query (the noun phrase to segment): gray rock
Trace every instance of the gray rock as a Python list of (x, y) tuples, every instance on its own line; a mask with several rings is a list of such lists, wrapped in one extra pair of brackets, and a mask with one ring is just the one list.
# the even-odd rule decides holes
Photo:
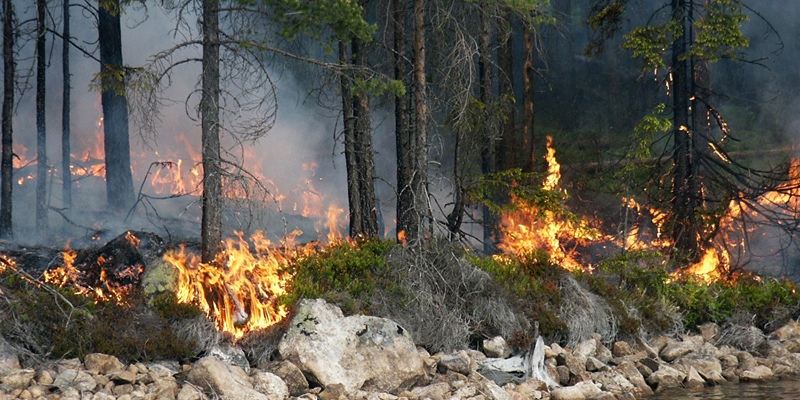
[(618, 341), (614, 343), (611, 351), (614, 357), (622, 357), (634, 354), (634, 352), (630, 345), (624, 341)]
[(597, 350), (598, 342), (594, 339), (589, 339), (579, 343), (575, 348), (574, 353), (582, 355), (585, 357), (594, 356)]
[(187, 380), (193, 384), (204, 389), (214, 394), (223, 400), (271, 400), (268, 396), (257, 391), (253, 387), (246, 373), (240, 367), (228, 364), (221, 361), (215, 357), (208, 356), (197, 361), (187, 375)]
[(470, 356), (467, 352), (462, 350), (455, 353), (441, 355), (438, 360), (438, 369), (440, 373), (445, 373), (449, 371), (457, 372), (468, 376), (472, 370), (472, 360)]
[(503, 337), (497, 336), (491, 339), (487, 339), (483, 341), (483, 349), (486, 356), (492, 358), (507, 358), (512, 355), (512, 350)]
[(647, 383), (657, 392), (660, 392), (667, 389), (681, 386), (687, 375), (665, 364), (660, 364), (659, 369), (646, 378)]
[(571, 354), (565, 352), (560, 354), (556, 358), (558, 365), (562, 365), (567, 367), (572, 375), (578, 375), (582, 372), (586, 371), (585, 361), (581, 363), (581, 359)]
[(689, 367), (686, 377), (684, 381), (684, 386), (688, 388), (700, 388), (705, 386), (705, 381), (694, 367)]
[(239, 347), (228, 343), (219, 343), (206, 352), (206, 356), (213, 356), (226, 363), (237, 366), (243, 369), (246, 373), (250, 373), (250, 365), (243, 350)]
[(775, 359), (772, 369), (775, 375), (781, 376), (790, 375), (797, 375), (800, 371), (800, 354), (788, 354)]
[(781, 341), (785, 341), (791, 339), (800, 338), (800, 323), (794, 320), (790, 320), (787, 324), (773, 332), (770, 336), (777, 340)]
[(613, 357), (612, 351), (609, 349), (604, 345), (602, 343), (598, 343), (597, 350), (594, 357), (604, 363), (608, 363)]
[(485, 381), (480, 384), (481, 388), (480, 392), (485, 395), (487, 400), (513, 400), (510, 394), (503, 389), (492, 381)]
[(12, 346), (0, 335), (0, 375), (10, 372), (14, 370), (21, 369), (21, 366), (19, 360), (19, 354), (17, 350)]
[(203, 392), (193, 385), (189, 384), (182, 385), (182, 387), (177, 396), (176, 400), (204, 400), (207, 398)]
[(646, 382), (644, 377), (632, 362), (625, 362), (613, 368), (615, 371), (619, 373), (629, 381), (635, 388), (634, 392), (635, 392), (637, 396), (648, 396), (653, 394), (652, 390)]
[(444, 399), (446, 394), (451, 390), (450, 385), (445, 382), (439, 382), (430, 385), (417, 387), (411, 390), (411, 394), (416, 398), (420, 399), (429, 398), (433, 400)]
[(254, 389), (261, 393), (266, 395), (271, 400), (286, 400), (289, 396), (289, 390), (287, 385), (281, 378), (274, 374), (267, 372), (259, 371), (254, 373), (250, 377), (251, 382), (253, 385)]
[(93, 391), (97, 385), (97, 383), (89, 373), (83, 371), (70, 369), (67, 369), (57, 375), (52, 385), (59, 387), (63, 392), (68, 388), (74, 388), (80, 391)]
[(681, 342), (676, 342), (669, 344), (662, 349), (660, 353), (660, 357), (666, 361), (671, 362), (693, 351), (697, 347), (696, 343), (688, 341)]
[(325, 387), (337, 383), (343, 384), (347, 391), (355, 391), (363, 386), (365, 390), (396, 392), (415, 385), (427, 379), (425, 360), (428, 356), (417, 349), (407, 331), (396, 323), (386, 319), (359, 315), (345, 318), (339, 308), (322, 300), (302, 300), (289, 328), (278, 347), (281, 357), (293, 363), (305, 373), (312, 376)]
[(572, 386), (557, 388), (551, 391), (551, 400), (584, 400), (603, 392), (592, 382), (588, 381), (584, 381)]
[(596, 358), (591, 356), (587, 358), (586, 366), (586, 370), (590, 372), (595, 372), (603, 370), (608, 369), (607, 365)]
[(286, 385), (290, 395), (296, 397), (302, 395), (309, 387), (308, 381), (298, 367), (289, 361), (280, 361), (269, 365), (266, 371), (274, 374), (283, 380)]
[(684, 366), (684, 372), (688, 373), (690, 369), (695, 369), (698, 374), (706, 381), (709, 381), (715, 384), (718, 384), (726, 381), (722, 374), (723, 367), (721, 363), (718, 359), (708, 356), (688, 356), (678, 360), (678, 365)]
[(602, 372), (592, 373), (592, 380), (601, 386), (603, 390), (611, 392), (615, 394), (628, 392), (637, 390), (636, 388), (625, 376), (614, 370), (607, 370)]

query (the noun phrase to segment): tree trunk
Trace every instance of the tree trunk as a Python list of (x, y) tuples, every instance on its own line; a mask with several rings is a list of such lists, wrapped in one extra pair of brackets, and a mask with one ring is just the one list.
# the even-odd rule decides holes
[(71, 176), (71, 172), (70, 168), (71, 160), (71, 151), (70, 138), (71, 134), (70, 123), (70, 101), (71, 97), (70, 93), (71, 89), (70, 63), (69, 51), (70, 45), (69, 41), (70, 37), (70, 0), (63, 0), (63, 8), (62, 57), (63, 92), (62, 99), (62, 188), (63, 206), (68, 209), (72, 209)]
[(396, 213), (398, 239), (403, 235), (418, 231), (417, 222), (413, 215), (415, 198), (414, 192), (410, 186), (413, 178), (413, 166), (415, 162), (414, 153), (414, 144), (411, 130), (408, 125), (408, 115), (407, 100), (412, 93), (407, 77), (407, 67), (405, 58), (406, 50), (406, 13), (405, 0), (392, 0), (393, 55), (394, 79), (404, 83), (407, 89), (408, 97), (395, 95), (395, 124), (397, 171), (397, 200)]
[(47, 192), (48, 162), (47, 158), (46, 111), (45, 107), (46, 99), (46, 45), (45, 40), (46, 29), (45, 25), (46, 11), (46, 0), (37, 0), (36, 4), (37, 12), (36, 66), (36, 116), (37, 138), (37, 167), (36, 190), (36, 228), (40, 235), (45, 235), (48, 229)]
[(128, 106), (125, 94), (125, 84), (122, 72), (123, 65), (121, 36), (120, 7), (119, 0), (111, 0), (106, 7), (99, 7), (98, 24), (101, 67), (101, 80), (102, 88), (101, 99), (104, 118), (104, 146), (106, 163), (107, 199), (110, 208), (117, 212), (127, 212), (134, 203), (134, 196), (130, 157), (130, 145), (128, 119)]
[[(355, 90), (353, 94), (353, 100), (354, 138), (354, 154), (356, 161), (356, 179), (358, 180), (360, 209), (361, 215), (359, 219), (361, 223), (356, 232), (351, 232), (351, 237), (377, 237), (378, 229), (374, 181), (374, 156), (372, 146), (369, 95), (362, 90)], [(362, 40), (358, 38), (353, 38), (352, 45), (352, 51), (353, 63), (356, 68), (354, 75), (361, 81), (366, 80), (363, 71), (366, 66), (366, 49)]]
[(202, 90), (201, 99), (202, 157), (204, 170), (203, 191), (203, 210), (201, 232), (201, 257), (203, 262), (210, 263), (217, 257), (222, 241), (222, 176), (219, 129), (219, 98), (220, 94), (219, 73), (219, 37), (218, 0), (204, 0), (202, 10), (203, 47), (202, 62)]
[(502, 138), (497, 155), (497, 167), (501, 170), (508, 170), (516, 167), (517, 163), (516, 151), (517, 147), (515, 133), (515, 121), (516, 115), (512, 100), (514, 97), (513, 84), (514, 80), (513, 59), (513, 46), (512, 23), (514, 17), (512, 13), (507, 13), (503, 33), (502, 31), (500, 45), (498, 51), (498, 61), (500, 69), (499, 86), (499, 95), (502, 102), (505, 106), (504, 120), (502, 128)]
[(13, 165), (13, 132), (12, 115), (14, 103), (15, 77), (16, 62), (14, 52), (15, 32), (14, 19), (13, 0), (3, 0), (3, 54), (4, 76), (4, 90), (2, 114), (2, 155), (0, 159), (0, 238), (11, 238), (13, 234), (12, 213)]
[[(358, 169), (355, 153), (356, 123), (353, 114), (352, 72), (342, 73), (340, 80), (342, 102), (344, 137), (344, 144), (346, 168), (348, 194), (349, 214), (350, 218), (349, 225), (349, 233), (351, 237), (356, 237), (362, 224), (361, 218), (363, 214), (361, 208), (359, 179), (357, 179)], [(349, 64), (351, 59), (348, 55), (347, 46), (343, 41), (339, 41), (339, 55), (340, 63), (345, 64)]]
[[(494, 114), (496, 109), (494, 105), (493, 90), (491, 75), (493, 58), (491, 52), (492, 34), (490, 12), (486, 3), (481, 3), (479, 10), (480, 15), (479, 50), (479, 99), (484, 106), (483, 126), (479, 127), (482, 133), (481, 172), (484, 176), (496, 172), (495, 159), (495, 137)], [(483, 220), (483, 246), (485, 254), (492, 254), (496, 251), (497, 229), (497, 215), (485, 204), (482, 208)], [(498, 199), (489, 199), (493, 201)]]
[(428, 205), (427, 172), (428, 164), (428, 142), (427, 125), (428, 117), (425, 44), (425, 0), (413, 0), (413, 17), (414, 39), (413, 47), (414, 61), (414, 89), (415, 109), (413, 146), (414, 150), (414, 162), (411, 181), (409, 186), (414, 194), (414, 208), (412, 217), (415, 221), (415, 231), (407, 231), (407, 237), (411, 240), (421, 240), (425, 224), (429, 216)]
[(697, 254), (698, 235), (696, 216), (695, 178), (694, 174), (692, 137), (690, 133), (689, 109), (690, 83), (687, 52), (687, 38), (686, 33), (687, 19), (686, 0), (672, 0), (672, 19), (680, 24), (685, 29), (672, 45), (672, 61), (673, 127), (673, 136), (674, 140), (673, 157), (672, 213), (673, 217), (672, 236), (676, 251), (690, 258), (694, 258)]
[(524, 82), (523, 93), (523, 111), (522, 116), (523, 138), (523, 154), (522, 167), (525, 172), (534, 172), (535, 148), (535, 134), (534, 127), (535, 115), (534, 111), (535, 101), (535, 93), (534, 86), (535, 74), (534, 65), (535, 49), (534, 36), (529, 27), (526, 27), (523, 37), (524, 56), (523, 71), (523, 78)]

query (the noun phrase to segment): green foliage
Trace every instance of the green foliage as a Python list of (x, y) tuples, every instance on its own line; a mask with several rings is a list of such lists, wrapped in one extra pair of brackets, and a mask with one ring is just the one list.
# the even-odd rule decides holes
[(293, 39), (302, 34), (309, 34), (315, 39), (321, 39), (327, 37), (325, 32), (330, 32), (332, 40), (341, 40), (347, 42), (354, 36), (366, 41), (371, 40), (372, 34), (376, 31), (376, 26), (367, 22), (364, 18), (364, 10), (360, 2), (348, 0), (313, 1), (289, 0), (272, 0), (267, 3), (273, 8), (275, 21), (281, 28), (280, 33), (284, 38)]
[(691, 50), (693, 56), (713, 62), (725, 57), (737, 58), (736, 51), (749, 46), (749, 39), (742, 34), (741, 26), (743, 22), (750, 20), (748, 16), (742, 13), (740, 2), (735, 0), (709, 0), (705, 6), (707, 11), (703, 17), (694, 23), (698, 33)]
[(550, 256), (541, 250), (518, 256), (505, 255), (497, 258), (482, 258), (474, 257), (470, 260), (479, 268), (489, 273), (512, 293), (516, 294), (521, 303), (521, 307), (529, 318), (539, 322), (540, 333), (546, 336), (563, 336), (567, 330), (567, 324), (558, 316), (557, 311), (563, 303), (563, 298), (558, 283), (568, 273), (562, 267), (550, 261)]
[(292, 305), (303, 298), (319, 298), (324, 297), (356, 312), (366, 312), (369, 308), (368, 296), (379, 286), (385, 287), (394, 286), (387, 279), (387, 265), (383, 256), (395, 244), (391, 241), (367, 240), (354, 245), (344, 242), (334, 244), (324, 249), (318, 254), (299, 259), (285, 268), (293, 277), (285, 295), (279, 300), (284, 304)]
[(682, 34), (683, 30), (683, 26), (676, 21), (671, 21), (667, 23), (635, 28), (629, 33), (624, 36), (625, 41), (621, 46), (623, 49), (632, 50), (634, 58), (643, 58), (645, 64), (644, 68), (648, 69), (654, 67), (665, 68), (667, 64), (664, 58), (667, 51), (674, 40)]
[(108, 91), (112, 91), (119, 96), (124, 96), (125, 94), (127, 67), (111, 65), (108, 64), (103, 66), (100, 72), (94, 75), (94, 76), (90, 83), (90, 90), (102, 92)]

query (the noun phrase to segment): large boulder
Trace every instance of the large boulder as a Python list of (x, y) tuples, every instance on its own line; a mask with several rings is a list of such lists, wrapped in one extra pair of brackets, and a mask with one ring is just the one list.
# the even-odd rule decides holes
[(4, 338), (0, 335), (0, 376), (21, 368), (18, 355), (18, 351), (16, 349), (6, 342)]
[(282, 358), (295, 364), (309, 377), (326, 387), (333, 384), (342, 384), (348, 393), (360, 389), (388, 392), (399, 392), (423, 381), (427, 378), (426, 353), (418, 350), (405, 329), (396, 323), (387, 319), (368, 316), (351, 316), (345, 318), (339, 308), (320, 299), (301, 301), (289, 329), (277, 347)]
[(665, 364), (661, 364), (658, 369), (646, 378), (647, 383), (657, 392), (674, 387), (678, 387), (682, 385), (687, 375)]

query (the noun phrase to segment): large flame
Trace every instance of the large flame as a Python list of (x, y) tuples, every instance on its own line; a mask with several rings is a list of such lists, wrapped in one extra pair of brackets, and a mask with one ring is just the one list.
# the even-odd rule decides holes
[[(585, 269), (574, 258), (573, 254), (565, 249), (564, 244), (570, 241), (580, 241), (595, 238), (584, 222), (579, 223), (559, 217), (549, 210), (540, 210), (528, 204), (522, 204), (518, 198), (512, 196), (511, 200), (516, 206), (514, 211), (502, 213), (500, 223), (502, 228), (502, 232), (498, 248), (505, 253), (518, 255), (528, 253), (535, 250), (543, 250), (549, 253), (552, 261), (558, 263), (564, 268), (570, 270)], [(543, 189), (565, 192), (559, 185), (561, 177), (560, 166), (555, 156), (556, 152), (552, 144), (552, 137), (547, 136), (547, 153), (545, 158), (548, 163), (548, 173), (542, 184)], [(502, 260), (503, 255), (495, 257)]]

